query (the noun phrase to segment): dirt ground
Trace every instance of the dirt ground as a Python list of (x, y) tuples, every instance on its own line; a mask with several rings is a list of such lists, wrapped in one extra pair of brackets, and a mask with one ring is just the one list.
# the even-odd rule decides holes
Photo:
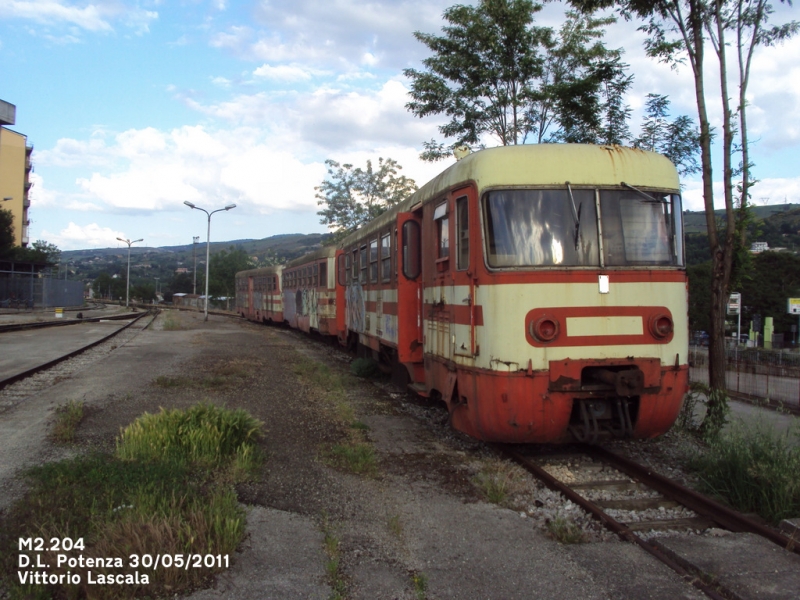
[[(120, 429), (146, 411), (189, 406), (201, 401), (247, 410), (264, 423), (263, 446), (267, 456), (260, 482), (241, 485), (237, 491), (248, 512), (247, 535), (230, 569), (217, 577), (210, 588), (192, 594), (191, 599), (332, 598), (337, 584), (345, 591), (339, 596), (356, 599), (525, 598), (698, 598), (696, 591), (659, 563), (628, 545), (616, 542), (565, 546), (549, 538), (524, 515), (483, 501), (472, 480), (488, 454), (481, 444), (448, 429), (445, 415), (386, 385), (352, 378), (347, 397), (378, 455), (377, 473), (369, 477), (333, 469), (324, 458), (331, 445), (347, 437), (347, 429), (322, 391), (304, 382), (293, 370), (303, 356), (347, 375), (350, 359), (331, 347), (292, 331), (212, 315), (206, 324), (199, 313), (177, 313), (170, 328), (163, 328), (164, 318), (90, 368), (0, 414), (0, 511), (23, 493), (22, 468), (92, 449), (112, 449)], [(82, 400), (89, 409), (72, 446), (56, 446), (46, 438), (56, 407), (70, 400)], [(336, 582), (326, 570), (325, 535), (339, 539), (342, 558)], [(242, 370), (247, 368), (248, 376), (227, 377), (223, 385), (199, 385), (218, 375)]]

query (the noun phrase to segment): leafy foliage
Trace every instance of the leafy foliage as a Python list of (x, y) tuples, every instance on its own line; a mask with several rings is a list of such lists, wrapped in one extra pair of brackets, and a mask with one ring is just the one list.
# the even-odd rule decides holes
[(504, 146), (529, 142), (555, 142), (622, 143), (631, 137), (626, 123), (631, 112), (622, 99), (633, 79), (621, 59), (621, 50), (608, 50), (602, 43), (603, 29), (615, 19), (568, 12), (566, 22), (558, 32), (534, 24), (534, 16), (542, 7), (530, 0), (482, 0), (476, 7), (457, 5), (447, 9), (443, 16), (447, 23), (441, 36), (417, 32), (413, 35), (431, 50), (432, 55), (423, 61), (424, 70), (406, 69), (403, 73), (412, 80), (411, 98), (406, 107), (416, 116), (446, 115), (451, 121), (439, 127), (441, 135), (454, 141), (449, 146), (432, 140), (424, 143), (423, 160), (436, 160), (449, 156), (457, 146), (481, 146), (488, 135)]
[(697, 173), (700, 169), (697, 159), (699, 144), (699, 132), (690, 117), (682, 115), (672, 121), (668, 120), (670, 102), (667, 96), (650, 93), (647, 97), (645, 108), (645, 116), (642, 123), (640, 136), (633, 141), (634, 147), (661, 153), (671, 160), (682, 176)]
[(332, 160), (326, 160), (328, 171), (326, 179), (316, 188), (318, 201), (318, 205), (326, 207), (317, 213), (322, 217), (320, 222), (329, 226), (334, 232), (330, 242), (334, 243), (350, 234), (363, 224), (380, 215), (388, 208), (407, 198), (418, 189), (414, 180), (398, 174), (402, 167), (392, 158), (385, 159), (381, 157), (378, 161), (377, 169), (373, 168), (372, 160), (368, 160), (365, 168), (355, 167), (351, 164), (341, 164)]
[(0, 258), (4, 258), (10, 256), (15, 244), (15, 238), (13, 226), (13, 214), (10, 210), (0, 209)]
[[(209, 267), (209, 295), (213, 297), (231, 297), (235, 295), (235, 276), (237, 272), (252, 268), (251, 259), (243, 249), (237, 249), (231, 246), (228, 251), (222, 250), (211, 255)], [(200, 290), (200, 276), (198, 272), (198, 290)]]

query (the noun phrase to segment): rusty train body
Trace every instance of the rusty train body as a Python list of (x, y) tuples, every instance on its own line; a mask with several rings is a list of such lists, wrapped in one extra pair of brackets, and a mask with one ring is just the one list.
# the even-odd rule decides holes
[(688, 316), (680, 188), (676, 168), (662, 155), (633, 149), (607, 146), (542, 144), (489, 149), (473, 153), (455, 163), (407, 199), (338, 243), (284, 265), (237, 274), (237, 310), (248, 320), (286, 322), (295, 328), (331, 336), (392, 366), (416, 393), (445, 401), (455, 428), (485, 441), (513, 443), (595, 442), (610, 437), (650, 438), (666, 432), (676, 419), (688, 386)]

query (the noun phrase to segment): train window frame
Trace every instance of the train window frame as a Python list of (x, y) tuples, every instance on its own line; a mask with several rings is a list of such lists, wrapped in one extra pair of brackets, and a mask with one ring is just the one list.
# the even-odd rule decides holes
[(466, 195), (457, 197), (455, 202), (456, 210), (456, 269), (460, 271), (468, 270), (470, 266), (470, 241), (469, 237), (470, 227), (470, 222), (469, 197)]
[(319, 265), (318, 263), (313, 265), (312, 270), (312, 287), (316, 288), (317, 287), (319, 286)]
[(319, 271), (318, 272), (318, 284), (320, 288), (328, 289), (328, 266), (327, 259), (318, 264)]
[(342, 286), (346, 286), (348, 282), (349, 268), (349, 253), (345, 252), (346, 253), (339, 254), (337, 258), (337, 277), (338, 285)]
[(352, 251), (352, 260), (351, 283), (353, 284), (358, 283), (359, 264), (358, 255), (358, 249), (356, 246)]
[(381, 280), (385, 283), (391, 281), (392, 267), (391, 236), (391, 232), (386, 232), (380, 235), (380, 239)]
[(435, 260), (436, 267), (439, 274), (449, 270), (451, 244), (450, 243), (450, 226), (449, 201), (445, 200), (434, 206), (433, 217), (436, 249), (435, 252), (436, 259)]
[(409, 220), (403, 223), (402, 230), (402, 272), (404, 277), (409, 280), (415, 280), (420, 277), (422, 272), (421, 247), (421, 227), (419, 222), (415, 220)]
[(360, 266), (359, 281), (362, 285), (367, 283), (367, 272), (368, 262), (367, 245), (363, 244), (359, 249), (360, 255)]
[(370, 283), (374, 284), (378, 282), (379, 270), (378, 268), (379, 264), (378, 260), (379, 256), (378, 245), (378, 238), (374, 238), (369, 241), (369, 273)]
[[(525, 269), (597, 268), (601, 264), (600, 249), (602, 245), (596, 199), (596, 185), (563, 187), (556, 184), (515, 188), (491, 188), (484, 190), (481, 196), (479, 208), (480, 227), (485, 266), (490, 270)], [(572, 209), (574, 199), (578, 199), (579, 228), (576, 242), (574, 213)], [(540, 234), (542, 242), (549, 235), (549, 243), (536, 245), (531, 243), (533, 232)], [(530, 222), (538, 224), (541, 218), (544, 225), (539, 225), (528, 232), (522, 231), (520, 225)], [(528, 220), (518, 213), (520, 206), (538, 219)], [(501, 217), (495, 224), (494, 213)], [(522, 195), (523, 201), (516, 200), (516, 195)], [(517, 223), (513, 229), (509, 227), (508, 223)], [(563, 195), (550, 198), (550, 194)]]

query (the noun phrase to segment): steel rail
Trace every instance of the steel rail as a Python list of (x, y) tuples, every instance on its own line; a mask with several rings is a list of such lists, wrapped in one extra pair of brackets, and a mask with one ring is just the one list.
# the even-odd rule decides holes
[(136, 317), (138, 313), (123, 313), (125, 314), (99, 317), (92, 317), (81, 319), (65, 319), (26, 323), (17, 323), (0, 325), (0, 334), (9, 332), (51, 327), (73, 325), (88, 322), (95, 322), (113, 320), (121, 320), (132, 319)]
[(635, 544), (669, 567), (685, 581), (700, 590), (714, 600), (728, 600), (726, 597), (684, 568), (660, 549), (639, 537), (625, 525), (616, 520), (590, 501), (584, 498), (568, 486), (528, 459), (517, 452), (504, 445), (494, 445), (500, 452), (533, 474), (547, 485), (551, 489), (560, 493), (589, 513), (611, 531), (624, 540)]
[(147, 312), (143, 312), (134, 318), (131, 322), (98, 340), (62, 356), (7, 378), (0, 380), (0, 390), (12, 384), (53, 366), (68, 359), (78, 355), (112, 338), (120, 333), (130, 327), (140, 319), (153, 313)]
[(769, 540), (786, 550), (800, 554), (800, 544), (795, 543), (792, 539), (767, 526), (761, 524), (747, 516), (661, 475), (642, 465), (603, 448), (595, 446), (586, 446), (581, 449), (591, 456), (610, 464), (627, 475), (639, 481), (697, 513), (712, 520), (724, 528), (734, 532), (747, 532), (756, 534)]

